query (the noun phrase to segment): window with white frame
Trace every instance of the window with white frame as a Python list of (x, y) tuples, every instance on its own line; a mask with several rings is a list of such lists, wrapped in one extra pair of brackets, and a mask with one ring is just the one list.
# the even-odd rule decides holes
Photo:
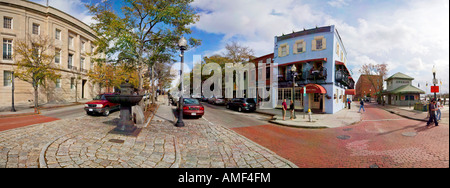
[(55, 31), (55, 39), (57, 40), (61, 40), (61, 30), (57, 29)]
[(61, 50), (57, 49), (55, 49), (55, 63), (58, 63), (59, 64), (61, 60)]
[(278, 55), (279, 57), (283, 57), (289, 55), (289, 47), (287, 43), (283, 44), (281, 44), (278, 49)]
[(318, 36), (313, 38), (315, 39), (312, 41), (312, 51), (321, 50), (325, 50), (326, 48), (326, 38), (325, 38), (322, 36)]
[(69, 54), (68, 57), (68, 69), (72, 69), (73, 65), (72, 63), (73, 61), (73, 54)]
[(84, 69), (84, 66), (85, 58), (80, 58), (80, 70)]
[(12, 29), (12, 25), (13, 21), (12, 23), (13, 19), (10, 17), (4, 17), (3, 28), (8, 29)]
[(73, 37), (71, 36), (69, 36), (68, 41), (69, 47), (73, 47)]
[(35, 23), (33, 23), (32, 28), (32, 34), (39, 35), (40, 31), (40, 25)]
[(321, 50), (323, 47), (323, 40), (321, 39), (317, 39), (316, 42), (316, 48), (317, 50)]
[(287, 46), (283, 46), (281, 47), (282, 51), (281, 55), (284, 56), (288, 55), (287, 54)]
[(71, 83), (70, 88), (73, 89), (75, 88), (75, 78), (72, 77), (71, 80), (70, 85)]
[(302, 53), (305, 52), (305, 48), (306, 42), (305, 44), (304, 40), (299, 40), (295, 42), (294, 47), (294, 54)]
[(59, 78), (57, 78), (55, 82), (55, 87), (57, 88), (61, 88), (61, 79)]
[(12, 39), (3, 39), (3, 59), (6, 60), (12, 60), (13, 43)]
[(85, 52), (85, 43), (83, 40), (81, 43), (81, 52)]
[(2, 85), (7, 86), (12, 86), (12, 71), (7, 71), (5, 70), (3, 74), (3, 80), (4, 84)]

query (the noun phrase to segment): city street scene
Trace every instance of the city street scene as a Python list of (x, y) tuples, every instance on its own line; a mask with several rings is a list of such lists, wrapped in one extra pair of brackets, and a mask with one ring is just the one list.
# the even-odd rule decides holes
[[(449, 2), (443, 0), (421, 1), (364, 1), (342, 0), (297, 1), (225, 0), (0, 0), (0, 36), (2, 44), (0, 62), (0, 143), (0, 168), (278, 168), (449, 168)], [(192, 182), (209, 184), (213, 182), (250, 181), (244, 174), (220, 177), (189, 178), (187, 171), (174, 178), (180, 183)], [(270, 182), (275, 175), (254, 173), (250, 182)]]

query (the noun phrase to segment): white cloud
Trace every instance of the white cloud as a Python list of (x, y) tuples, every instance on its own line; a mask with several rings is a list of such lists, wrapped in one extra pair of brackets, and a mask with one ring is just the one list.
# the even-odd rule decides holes
[[(223, 47), (225, 43), (231, 40), (238, 40), (241, 44), (246, 45), (254, 49), (256, 57), (273, 52), (273, 41), (275, 36), (317, 26), (335, 25), (341, 36), (348, 54), (348, 67), (353, 71), (354, 77), (359, 77), (358, 69), (361, 65), (367, 63), (387, 63), (390, 71), (389, 76), (399, 71), (416, 78), (415, 82), (425, 86), (426, 81), (431, 82), (431, 68), (433, 64), (439, 69), (438, 75), (444, 80), (444, 86), (442, 90), (448, 92), (449, 64), (449, 2), (445, 0), (438, 0), (424, 1), (418, 0), (408, 1), (382, 2), (383, 5), (377, 5), (378, 1), (364, 3), (365, 7), (375, 7), (371, 9), (361, 9), (355, 6), (364, 2), (350, 2), (350, 0), (335, 0), (321, 3), (331, 5), (318, 8), (316, 3), (313, 8), (312, 2), (288, 0), (275, 1), (263, 0), (248, 0), (244, 1), (232, 0), (222, 1), (196, 0), (192, 5), (201, 10), (200, 21), (193, 26), (208, 33), (223, 34), (224, 38), (219, 45)], [(339, 8), (345, 6), (346, 11), (351, 10), (348, 14), (357, 15), (357, 17), (339, 17), (339, 15), (331, 15), (327, 8)]]
[(328, 4), (333, 7), (337, 7), (338, 8), (349, 5), (347, 1), (348, 0), (332, 0), (334, 1), (329, 1)]
[(200, 21), (193, 26), (207, 32), (217, 34), (223, 34), (224, 36), (222, 43), (238, 39), (244, 45), (249, 46), (255, 50), (256, 55), (264, 55), (273, 51), (273, 42), (274, 36), (284, 33), (290, 33), (305, 28), (314, 27), (320, 23), (324, 14), (318, 12), (312, 11), (310, 6), (299, 1), (287, 0), (276, 1), (268, 0), (248, 0), (244, 1), (238, 0), (216, 1), (200, 0), (196, 0), (192, 5), (202, 11), (200, 14)]
[[(48, 0), (50, 6), (60, 10), (72, 16), (89, 25), (94, 21), (88, 11), (84, 4), (81, 0)], [(47, 0), (30, 0), (45, 6), (46, 6)]]

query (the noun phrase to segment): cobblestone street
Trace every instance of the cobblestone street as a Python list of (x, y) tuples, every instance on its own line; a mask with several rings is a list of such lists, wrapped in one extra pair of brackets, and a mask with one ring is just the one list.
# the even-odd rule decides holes
[(147, 127), (143, 127), (141, 132), (137, 137), (114, 134), (109, 133), (115, 126), (119, 113), (115, 113), (108, 117), (95, 117), (89, 116), (68, 120), (62, 120), (9, 130), (0, 132), (0, 168), (57, 168), (61, 167), (70, 168), (130, 168), (142, 168), (201, 167), (215, 167), (219, 168), (228, 167), (250, 168), (257, 167), (294, 167), (296, 166), (261, 146), (239, 135), (227, 128), (197, 121), (186, 123), (186, 127), (177, 128), (167, 121), (152, 121)]

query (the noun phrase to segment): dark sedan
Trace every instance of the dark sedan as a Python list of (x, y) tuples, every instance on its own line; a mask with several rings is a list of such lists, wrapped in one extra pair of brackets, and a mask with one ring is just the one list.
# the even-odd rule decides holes
[(200, 118), (204, 115), (204, 109), (203, 105), (201, 105), (198, 99), (188, 98), (184, 98), (183, 101), (183, 116), (194, 116)]
[(234, 98), (226, 104), (226, 108), (229, 109), (236, 109), (240, 112), (245, 111), (255, 111), (256, 109), (256, 103), (254, 98)]

